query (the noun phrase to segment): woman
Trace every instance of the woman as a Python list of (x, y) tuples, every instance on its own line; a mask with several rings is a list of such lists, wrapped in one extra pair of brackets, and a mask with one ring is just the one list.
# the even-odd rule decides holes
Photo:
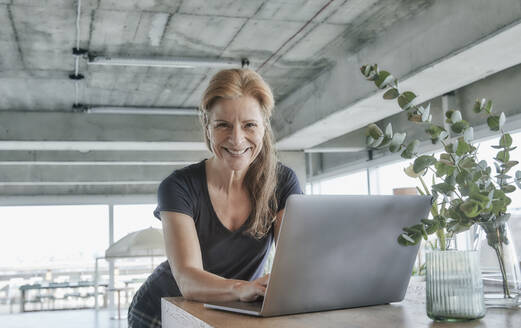
[(294, 172), (276, 161), (269, 119), (274, 105), (273, 95), (269, 87), (257, 73), (248, 69), (232, 69), (218, 72), (212, 79), (203, 96), (201, 107), (205, 141), (214, 157), (175, 171), (160, 184), (158, 192), (158, 206), (153, 214), (162, 221), (166, 252), (168, 260), (160, 264), (137, 292), (129, 309), (128, 321), (131, 328), (161, 326), (161, 297), (183, 296), (188, 299), (202, 302), (235, 300), (253, 301), (264, 295), (269, 275), (262, 276), (263, 270), (272, 241), (277, 238), (286, 200), (290, 194), (302, 193)]

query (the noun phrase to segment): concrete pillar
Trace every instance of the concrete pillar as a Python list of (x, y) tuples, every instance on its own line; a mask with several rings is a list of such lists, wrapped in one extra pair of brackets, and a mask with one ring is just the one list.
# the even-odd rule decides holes
[(305, 190), (306, 180), (307, 182), (306, 175), (306, 159), (304, 151), (280, 151), (277, 153), (280, 162), (294, 170), (298, 178), (301, 187), (303, 191)]
[[(109, 204), (108, 211), (109, 209), (109, 246), (113, 245), (114, 243), (114, 217), (113, 204)], [(114, 259), (111, 259), (107, 262), (109, 262), (109, 284), (108, 288), (113, 290), (115, 283), (115, 272)], [(108, 297), (109, 309), (114, 309), (114, 296), (113, 292), (110, 292)]]

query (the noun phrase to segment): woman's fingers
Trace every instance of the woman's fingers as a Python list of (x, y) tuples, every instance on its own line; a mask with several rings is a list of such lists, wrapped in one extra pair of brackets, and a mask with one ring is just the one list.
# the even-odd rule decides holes
[(256, 280), (254, 280), (262, 285), (266, 286), (269, 280), (270, 275), (268, 274), (264, 275), (263, 277), (259, 278)]
[(247, 282), (245, 281), (238, 284), (237, 286), (239, 293), (239, 300), (249, 302), (254, 301), (265, 295), (266, 291), (267, 284), (269, 280), (269, 274), (262, 277), (252, 281)]

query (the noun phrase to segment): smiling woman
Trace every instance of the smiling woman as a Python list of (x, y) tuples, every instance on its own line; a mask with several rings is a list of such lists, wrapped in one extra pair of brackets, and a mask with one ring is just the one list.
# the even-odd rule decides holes
[(161, 325), (161, 297), (182, 296), (195, 301), (225, 301), (230, 300), (253, 301), (264, 295), (268, 276), (261, 276), (272, 244), (277, 237), (286, 201), (290, 194), (302, 193), (295, 173), (289, 168), (277, 162), (269, 119), (274, 105), (272, 92), (269, 87), (257, 73), (248, 69), (232, 69), (219, 72), (212, 79), (203, 96), (201, 107), (201, 121), (207, 146), (213, 154), (211, 158), (175, 171), (160, 184), (158, 192), (158, 205), (153, 214), (162, 221), (168, 260), (158, 266), (136, 294), (129, 309), (129, 327), (155, 327)]
[[(253, 236), (262, 237), (269, 229), (275, 216), (276, 198), (274, 193), (276, 185), (276, 158), (272, 141), (273, 137), (269, 120), (271, 116), (274, 104), (273, 95), (270, 88), (264, 81), (260, 75), (249, 69), (223, 70), (214, 76), (203, 96), (201, 105), (202, 115), (202, 122), (205, 133), (205, 140), (208, 147), (215, 155), (211, 160), (210, 165), (214, 163), (214, 172), (221, 172), (224, 164), (232, 172), (242, 172), (244, 176), (245, 187), (251, 202), (255, 203), (252, 215), (253, 219), (249, 231)], [(222, 150), (229, 156), (224, 158)]]

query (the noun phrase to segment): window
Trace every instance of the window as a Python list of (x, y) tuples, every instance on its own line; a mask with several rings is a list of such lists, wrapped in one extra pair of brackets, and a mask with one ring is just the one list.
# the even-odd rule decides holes
[(162, 229), (161, 221), (153, 216), (153, 212), (156, 207), (156, 204), (140, 204), (138, 205), (118, 205), (114, 206), (114, 241), (117, 241), (129, 233), (151, 227)]
[(368, 195), (367, 174), (366, 170), (362, 170), (357, 172), (329, 179), (325, 179), (313, 184), (310, 188), (306, 188), (306, 192), (310, 191), (310, 193), (315, 194), (331, 194), (362, 195)]
[(108, 245), (108, 209), (106, 205), (80, 206), (48, 206), (0, 207), (0, 256), (4, 269), (14, 270), (64, 268), (91, 268), (95, 257), (103, 254)]
[[(419, 178), (412, 178), (405, 174), (404, 169), (414, 162), (412, 158), (411, 160), (404, 160), (386, 165), (381, 166), (374, 169), (375, 173), (374, 176), (376, 180), (371, 183), (376, 186), (373, 194), (392, 195), (395, 188), (413, 188), (418, 187), (423, 191), (424, 189), (421, 184)], [(429, 189), (431, 188), (432, 182), (433, 172), (428, 171), (422, 178)], [(434, 155), (438, 157), (439, 153)]]

